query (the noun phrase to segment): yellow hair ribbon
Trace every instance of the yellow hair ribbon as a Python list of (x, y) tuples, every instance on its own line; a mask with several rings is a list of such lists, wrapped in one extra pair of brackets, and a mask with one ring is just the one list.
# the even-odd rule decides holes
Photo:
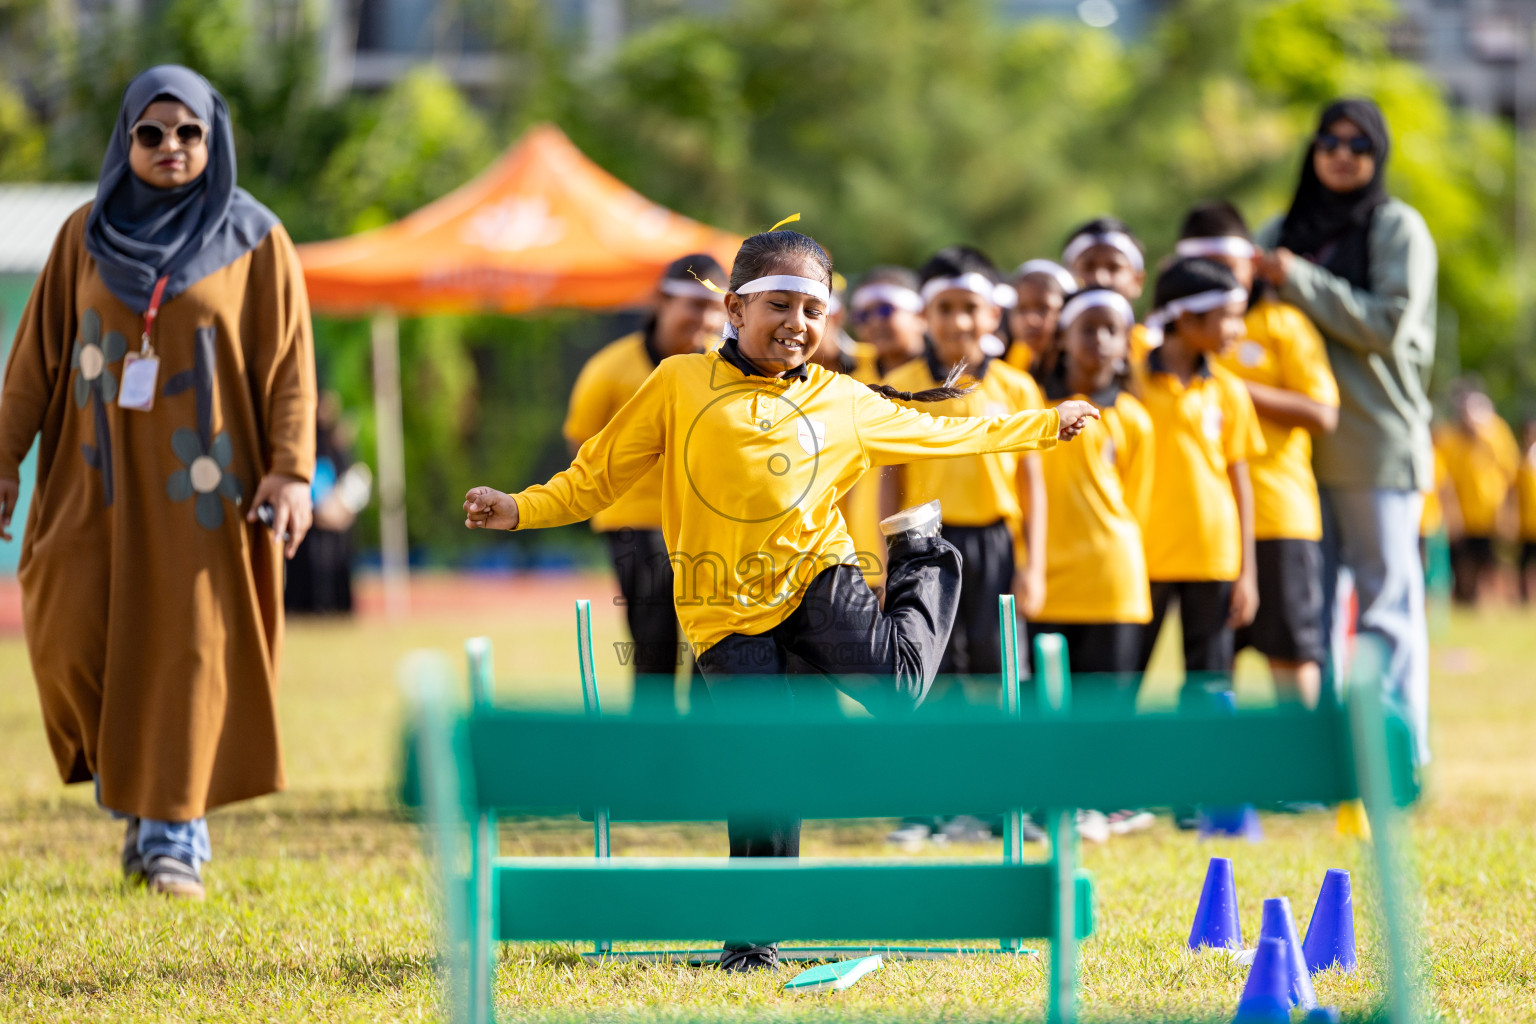
[(787, 224), (798, 222), (801, 218), (801, 214), (797, 212), (779, 221), (767, 230), (770, 233)]
[(695, 280), (706, 288), (715, 293), (722, 295), (726, 294), (725, 290), (718, 286), (709, 279), (705, 278), (701, 278), (689, 267), (688, 272)]

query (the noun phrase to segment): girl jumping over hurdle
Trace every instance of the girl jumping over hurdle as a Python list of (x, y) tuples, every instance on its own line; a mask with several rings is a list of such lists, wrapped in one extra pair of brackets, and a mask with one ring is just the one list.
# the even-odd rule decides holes
[[(1008, 416), (955, 419), (922, 414), (896, 401), (938, 401), (962, 395), (953, 375), (940, 386), (917, 394), (857, 381), (806, 362), (822, 339), (832, 280), (832, 262), (820, 245), (806, 235), (784, 229), (751, 236), (740, 246), (726, 292), (727, 338), (717, 351), (665, 359), (602, 430), (583, 444), (570, 467), (543, 484), (509, 495), (486, 486), (468, 490), (463, 506), (468, 529), (531, 529), (577, 523), (610, 504), (660, 459), (662, 470), (662, 530), (676, 568), (674, 594), (680, 621), (718, 709), (748, 695), (760, 708), (766, 676), (775, 701), (790, 702), (786, 671), (792, 657), (824, 675), (875, 714), (900, 713), (919, 705), (935, 677), (957, 612), (961, 567), (960, 553), (940, 536), (938, 503), (902, 511), (882, 523), (890, 549), (884, 606), (862, 577), (837, 501), (870, 467), (924, 459), (1047, 448), (1077, 435), (1098, 410), (1082, 400)], [(731, 856), (798, 856), (800, 820), (735, 819), (729, 822)], [(736, 970), (776, 966), (776, 949), (769, 944), (730, 944), (720, 966)]]

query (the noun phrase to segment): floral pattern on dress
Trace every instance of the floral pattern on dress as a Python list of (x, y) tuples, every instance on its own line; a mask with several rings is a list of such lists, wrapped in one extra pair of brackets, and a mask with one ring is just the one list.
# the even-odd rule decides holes
[(101, 474), (104, 505), (111, 507), (114, 495), (114, 481), (110, 429), (106, 408), (117, 397), (118, 379), (109, 366), (123, 359), (127, 349), (126, 339), (118, 331), (107, 331), (103, 337), (101, 315), (95, 309), (87, 309), (81, 314), (79, 335), (75, 341), (71, 357), (71, 371), (75, 373), (72, 396), (78, 409), (91, 405), (95, 444), (82, 444), (81, 451), (85, 462)]
[(239, 507), (243, 499), (243, 485), (230, 469), (233, 459), (233, 444), (227, 432), (213, 433), (212, 422), (215, 381), (214, 370), (216, 333), (214, 327), (199, 327), (194, 336), (194, 366), (172, 376), (163, 387), (162, 394), (170, 398), (190, 389), (194, 392), (197, 430), (186, 427), (177, 428), (171, 436), (171, 448), (183, 465), (167, 478), (166, 492), (171, 501), (180, 502), (195, 497), (194, 513), (197, 524), (208, 530), (218, 530), (225, 521), (224, 499)]

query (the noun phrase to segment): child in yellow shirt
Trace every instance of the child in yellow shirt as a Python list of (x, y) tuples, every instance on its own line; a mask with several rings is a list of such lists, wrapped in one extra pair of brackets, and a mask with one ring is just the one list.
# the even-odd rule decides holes
[(1155, 308), (1147, 323), (1150, 340), (1162, 344), (1151, 349), (1139, 377), (1140, 394), (1152, 420), (1155, 439), (1154, 481), (1151, 508), (1144, 533), (1153, 615), (1142, 640), (1141, 665), (1145, 669), (1169, 605), (1178, 600), (1182, 626), (1187, 695), (1194, 695), (1199, 676), (1230, 675), (1234, 652), (1234, 630), (1252, 622), (1258, 601), (1254, 554), (1254, 511), (1248, 461), (1266, 451), (1253, 403), (1241, 381), (1215, 361), (1218, 354), (1242, 338), (1248, 295), (1228, 268), (1205, 258), (1178, 259), (1161, 273), (1155, 291)]
[(1254, 495), (1256, 573), (1260, 601), (1253, 622), (1236, 633), (1236, 650), (1253, 647), (1268, 658), (1277, 690), (1283, 698), (1316, 706), (1327, 645), (1323, 636), (1322, 521), (1317, 485), (1311, 466), (1311, 437), (1332, 432), (1338, 421), (1339, 394), (1321, 336), (1303, 312), (1273, 295), (1266, 284), (1255, 279), (1254, 258), (1258, 253), (1242, 215), (1227, 201), (1199, 203), (1187, 214), (1175, 252), (1182, 257), (1201, 256), (1227, 267), (1250, 294), (1242, 339), (1219, 354), (1217, 363), (1242, 380), (1255, 407), (1267, 450), (1248, 464)]
[[(1005, 451), (915, 464), (898, 468), (898, 507), (940, 499), (943, 506), (943, 535), (963, 553), (960, 610), (939, 672), (972, 675), (1000, 684), (1002, 664), (998, 596), (1017, 592), (1024, 617), (1035, 615), (1044, 596), (1045, 515), (1043, 484), (1038, 457)], [(920, 271), (930, 343), (926, 356), (898, 368), (884, 382), (900, 390), (919, 391), (939, 385), (958, 364), (980, 384), (972, 393), (933, 406), (934, 414), (959, 417), (998, 416), (1042, 407), (1043, 399), (1032, 377), (999, 359), (996, 334), (1003, 314), (997, 296), (1000, 275), (987, 256), (968, 246), (952, 246), (934, 255)], [(1024, 536), (1024, 551), (1016, 550), (1015, 534)], [(1028, 500), (1020, 501), (1021, 482)]]
[[(890, 560), (884, 608), (861, 576), (836, 501), (869, 467), (911, 460), (1041, 448), (1076, 435), (1097, 411), (1085, 402), (1066, 402), (1051, 410), (969, 420), (929, 416), (892, 401), (947, 400), (964, 392), (950, 382), (923, 395), (863, 384), (806, 362), (822, 339), (832, 274), (831, 261), (816, 241), (796, 231), (772, 231), (748, 237), (736, 256), (726, 296), (728, 337), (717, 351), (663, 360), (630, 402), (549, 482), (509, 495), (486, 486), (470, 489), (463, 504), (468, 529), (529, 529), (581, 521), (607, 505), (659, 462), (662, 468), (662, 529), (676, 567), (675, 605), (717, 709), (790, 703), (787, 668), (791, 655), (877, 713), (902, 713), (921, 703), (936, 673), (959, 604), (960, 554), (937, 534), (938, 516), (926, 509), (906, 510), (889, 527)], [(799, 819), (733, 820), (728, 824), (732, 856), (798, 856)], [(720, 959), (723, 970), (776, 966), (776, 948), (760, 945), (730, 945)]]
[(1030, 259), (1014, 270), (1012, 282), (1017, 298), (1007, 316), (1011, 343), (1004, 359), (1011, 365), (1027, 372), (1039, 379), (1054, 366), (1059, 315), (1067, 298), (1078, 291), (1080, 286), (1070, 271), (1056, 262), (1046, 259)]
[[(573, 387), (562, 432), (573, 452), (602, 429), (634, 394), (664, 357), (704, 351), (721, 332), (725, 319), (723, 299), (700, 283), (700, 279), (724, 279), (723, 267), (709, 254), (691, 254), (672, 262), (658, 283), (651, 313), (640, 330), (604, 346), (586, 362)], [(605, 538), (620, 587), (632, 643), (630, 661), (635, 673), (634, 706), (653, 710), (675, 710), (674, 686), (680, 648), (677, 618), (672, 600), (673, 572), (661, 531), (661, 477), (659, 465), (640, 479), (607, 508), (592, 516), (591, 527)], [(690, 705), (708, 701), (702, 680), (690, 679)]]
[[(1113, 217), (1100, 217), (1083, 224), (1068, 237), (1061, 260), (1083, 288), (1093, 287), (1114, 290), (1134, 305), (1143, 293), (1146, 277), (1144, 246), (1125, 223)], [(1150, 347), (1146, 328), (1139, 324), (1133, 327), (1130, 337), (1130, 360), (1133, 367), (1140, 365)]]
[(1522, 603), (1528, 603), (1531, 595), (1531, 577), (1536, 568), (1536, 418), (1526, 419), (1522, 429), (1523, 454), (1517, 476), (1516, 488), (1517, 496), (1518, 534), (1520, 543), (1519, 566), (1519, 593)]
[(1497, 571), (1494, 544), (1500, 532), (1500, 518), (1514, 489), (1521, 461), (1521, 450), (1509, 426), (1498, 415), (1491, 401), (1475, 379), (1459, 381), (1453, 389), (1456, 420), (1443, 426), (1435, 438), (1436, 446), (1443, 452), (1459, 514), (1460, 534), (1452, 540), (1452, 562), (1455, 600), (1463, 604), (1475, 606)]

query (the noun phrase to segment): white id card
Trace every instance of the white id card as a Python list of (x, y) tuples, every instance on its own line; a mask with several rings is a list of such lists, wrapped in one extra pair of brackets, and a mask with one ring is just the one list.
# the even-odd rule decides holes
[(158, 372), (158, 356), (143, 356), (131, 352), (124, 356), (122, 381), (117, 404), (122, 408), (143, 411), (151, 410), (154, 401)]

